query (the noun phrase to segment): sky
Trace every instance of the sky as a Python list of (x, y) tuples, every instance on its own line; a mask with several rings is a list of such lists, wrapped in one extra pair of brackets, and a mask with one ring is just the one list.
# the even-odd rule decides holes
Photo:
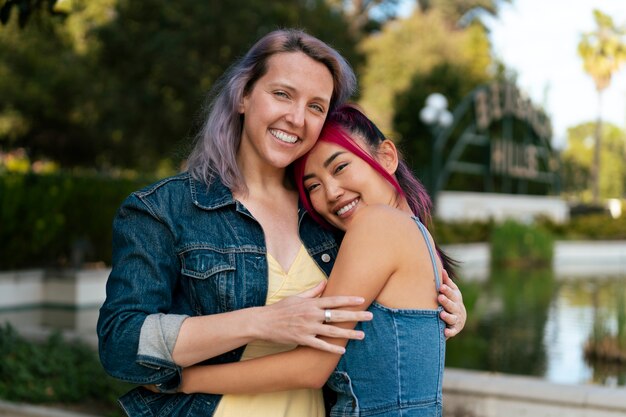
[[(482, 19), (489, 29), (494, 54), (518, 74), (518, 88), (527, 93), (534, 104), (542, 106), (551, 119), (554, 133), (553, 143), (556, 148), (565, 147), (567, 128), (596, 119), (598, 114), (598, 98), (592, 78), (584, 72), (581, 59), (576, 52), (582, 33), (594, 31), (596, 27), (592, 10), (596, 8), (612, 17), (617, 25), (626, 25), (626, 2), (622, 0), (512, 0), (511, 4), (503, 3), (497, 19)], [(613, 78), (610, 86), (603, 94), (601, 116), (605, 120), (626, 129), (626, 64)], [(406, 5), (405, 13), (411, 6)]]

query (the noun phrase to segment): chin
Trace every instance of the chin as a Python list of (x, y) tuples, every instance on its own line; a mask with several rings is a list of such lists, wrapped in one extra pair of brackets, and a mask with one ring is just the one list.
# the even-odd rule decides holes
[(341, 222), (342, 223), (333, 222), (329, 222), (332, 226), (344, 232), (346, 231), (347, 227), (345, 223)]

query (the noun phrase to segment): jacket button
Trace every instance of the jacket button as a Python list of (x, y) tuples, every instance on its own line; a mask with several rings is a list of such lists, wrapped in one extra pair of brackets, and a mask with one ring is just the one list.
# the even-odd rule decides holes
[(328, 263), (331, 259), (330, 255), (326, 254), (328, 253), (323, 253), (325, 254), (322, 254), (321, 259), (323, 262)]

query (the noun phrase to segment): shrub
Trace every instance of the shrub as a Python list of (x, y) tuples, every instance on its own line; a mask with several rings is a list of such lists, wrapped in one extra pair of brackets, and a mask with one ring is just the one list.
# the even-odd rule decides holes
[(494, 224), (493, 221), (463, 221), (445, 222), (435, 218), (431, 232), (433, 233), (434, 237), (439, 244), (456, 244), (463, 243), (484, 242), (488, 241)]
[(496, 267), (541, 267), (551, 265), (553, 254), (553, 237), (549, 232), (537, 225), (525, 225), (512, 220), (508, 220), (500, 224), (495, 226), (492, 232), (491, 239), (491, 257), (492, 265)]
[(116, 398), (128, 390), (131, 386), (113, 379), (105, 374), (93, 349), (79, 342), (65, 343), (60, 333), (54, 333), (45, 342), (38, 344), (24, 340), (8, 323), (0, 327), (0, 398), (12, 401), (35, 403), (97, 403), (102, 410), (113, 413), (117, 410)]
[(0, 178), (0, 270), (52, 266), (66, 266), (79, 261), (108, 263), (110, 259), (111, 235), (111, 226), (114, 213), (121, 202), (128, 194), (148, 183), (150, 180), (121, 179), (94, 175), (84, 175), (80, 176), (63, 173), (49, 175), (5, 173)]

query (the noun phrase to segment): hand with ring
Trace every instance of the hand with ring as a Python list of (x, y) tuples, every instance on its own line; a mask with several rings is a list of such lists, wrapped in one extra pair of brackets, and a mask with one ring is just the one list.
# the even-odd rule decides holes
[(259, 322), (260, 330), (264, 340), (272, 341), (277, 343), (305, 345), (325, 351), (342, 354), (346, 349), (330, 343), (317, 336), (335, 338), (354, 339), (358, 340), (363, 339), (364, 335), (362, 331), (337, 327), (333, 323), (368, 321), (372, 319), (372, 313), (367, 311), (354, 311), (347, 308), (359, 306), (364, 303), (364, 299), (360, 297), (348, 296), (338, 296), (320, 297), (325, 287), (325, 281), (315, 287), (298, 295), (289, 297), (271, 305), (262, 307), (259, 314)]
[(331, 322), (332, 318), (332, 313), (330, 309), (325, 309), (324, 312), (324, 322), (327, 323)]

